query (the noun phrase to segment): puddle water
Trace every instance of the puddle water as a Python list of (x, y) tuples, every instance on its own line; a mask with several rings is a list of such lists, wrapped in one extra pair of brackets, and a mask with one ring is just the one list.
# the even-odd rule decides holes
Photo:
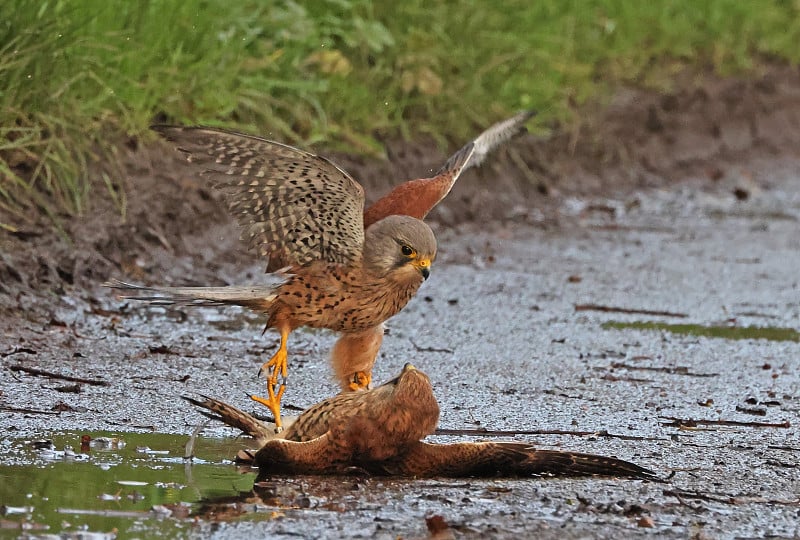
[[(251, 491), (256, 474), (250, 469), (239, 469), (228, 460), (243, 446), (242, 441), (230, 438), (197, 438), (194, 452), (197, 457), (191, 464), (183, 461), (184, 445), (188, 439), (186, 435), (90, 433), (93, 443), (81, 445), (81, 432), (53, 434), (40, 438), (52, 441), (55, 450), (36, 448), (32, 439), (6, 439), (0, 445), (0, 538), (14, 538), (24, 532), (31, 535), (82, 532), (100, 533), (97, 538), (110, 537), (102, 533), (168, 534), (172, 535), (191, 526), (197, 511), (211, 501), (234, 500)], [(123, 445), (99, 441), (98, 437), (119, 438)], [(64, 453), (65, 445), (74, 448), (72, 455)], [(269, 513), (252, 518), (269, 518)]]
[(773, 341), (789, 341), (796, 342), (800, 341), (800, 332), (792, 328), (770, 327), (741, 327), (707, 326), (691, 324), (671, 324), (651, 321), (631, 322), (610, 321), (602, 324), (603, 329), (629, 329), (652, 330), (662, 330), (677, 334), (720, 338), (737, 340), (748, 339), (761, 339)]

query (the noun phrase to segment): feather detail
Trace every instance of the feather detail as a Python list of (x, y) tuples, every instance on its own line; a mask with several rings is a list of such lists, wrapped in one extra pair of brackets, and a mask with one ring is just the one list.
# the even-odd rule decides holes
[(489, 154), (499, 147), (517, 136), (527, 132), (524, 124), (535, 115), (535, 111), (525, 111), (493, 125), (452, 155), (433, 177), (410, 180), (397, 185), (394, 189), (366, 209), (364, 213), (364, 222), (365, 228), (389, 215), (406, 215), (422, 219), (440, 202), (446, 197), (461, 174), (471, 167), (480, 165)]
[(134, 291), (138, 294), (121, 294), (120, 298), (144, 301), (157, 306), (169, 306), (206, 307), (228, 305), (239, 305), (263, 312), (268, 311), (276, 297), (275, 290), (284, 281), (271, 285), (204, 287), (149, 287), (132, 284), (117, 280), (111, 280), (103, 285), (116, 290), (127, 291)]

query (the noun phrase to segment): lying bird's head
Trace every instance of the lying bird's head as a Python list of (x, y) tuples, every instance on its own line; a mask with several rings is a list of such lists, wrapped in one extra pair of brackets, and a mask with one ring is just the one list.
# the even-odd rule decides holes
[(393, 215), (376, 222), (366, 230), (364, 248), (364, 263), (367, 270), (382, 277), (390, 276), (397, 281), (420, 282), (429, 277), (431, 264), (435, 258), (437, 247), (435, 237), (429, 226), (420, 220), (409, 216)]
[(418, 392), (424, 393), (427, 392), (433, 395), (433, 393), (429, 377), (410, 363), (406, 363), (398, 376), (380, 385), (390, 387), (395, 391), (413, 388)]
[(411, 363), (406, 363), (399, 375), (375, 390), (387, 393), (384, 397), (388, 408), (390, 405), (397, 415), (409, 416), (411, 422), (415, 422), (423, 433), (427, 434), (431, 433), (435, 430), (440, 411), (430, 380), (426, 374), (418, 370)]

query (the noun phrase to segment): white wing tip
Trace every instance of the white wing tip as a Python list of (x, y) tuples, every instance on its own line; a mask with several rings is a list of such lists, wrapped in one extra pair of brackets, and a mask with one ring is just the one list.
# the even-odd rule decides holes
[(527, 132), (524, 124), (538, 113), (534, 110), (527, 110), (519, 113), (512, 117), (497, 123), (493, 125), (482, 133), (474, 140), (475, 150), (470, 160), (469, 166), (475, 166), (480, 165), (487, 155), (502, 144), (510, 140)]

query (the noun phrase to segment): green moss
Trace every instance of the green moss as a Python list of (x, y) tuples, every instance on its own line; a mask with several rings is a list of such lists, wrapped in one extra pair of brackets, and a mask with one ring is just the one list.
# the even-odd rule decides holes
[(791, 341), (796, 342), (800, 341), (800, 332), (790, 328), (770, 327), (743, 327), (709, 326), (690, 324), (671, 324), (651, 321), (643, 322), (623, 322), (611, 321), (602, 324), (603, 329), (618, 329), (659, 330), (681, 335), (690, 335), (737, 340), (752, 339), (763, 339), (773, 341)]

